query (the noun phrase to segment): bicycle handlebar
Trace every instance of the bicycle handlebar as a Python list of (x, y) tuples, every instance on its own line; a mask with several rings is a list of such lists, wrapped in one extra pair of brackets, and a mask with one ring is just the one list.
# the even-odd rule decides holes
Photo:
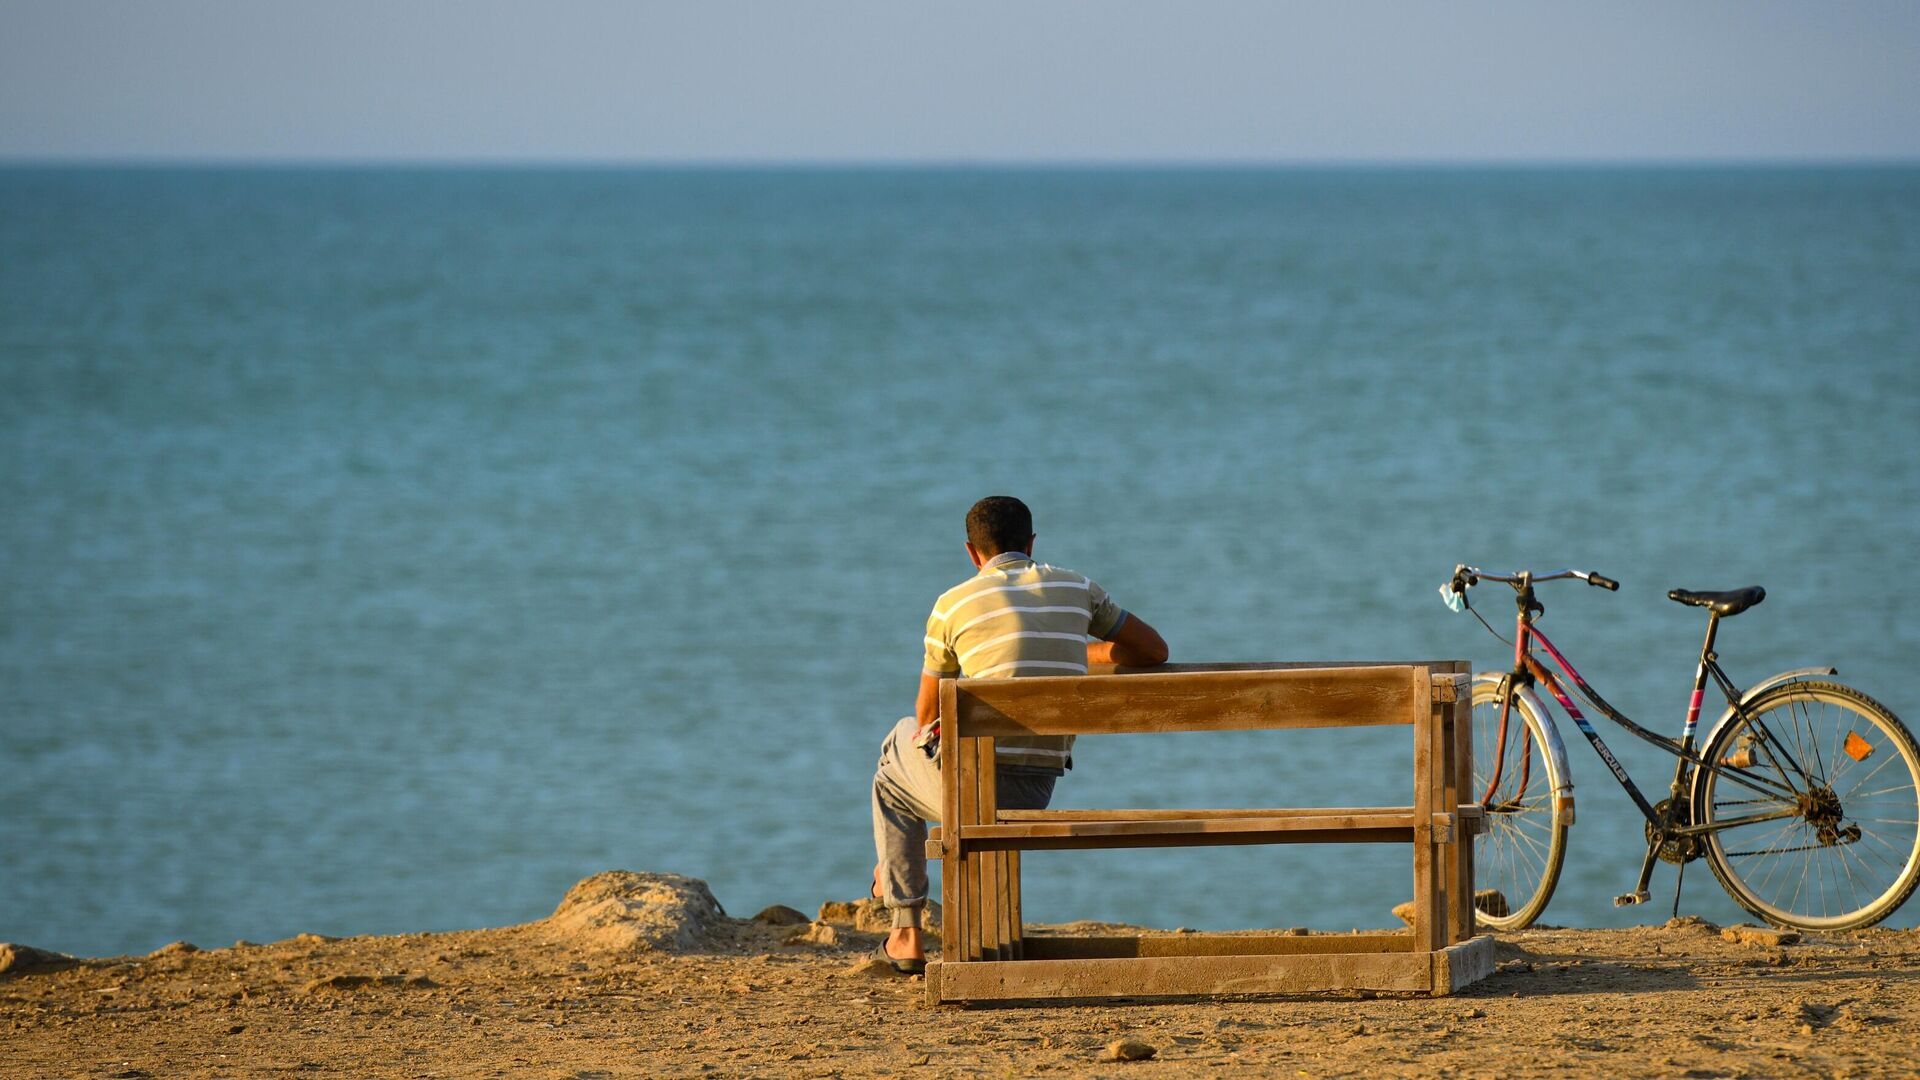
[(1476, 567), (1458, 565), (1448, 586), (1455, 593), (1463, 592), (1483, 580), (1502, 582), (1518, 587), (1531, 583), (1571, 578), (1587, 581), (1590, 585), (1617, 592), (1619, 582), (1596, 572), (1571, 569), (1564, 569), (1546, 573), (1535, 573), (1520, 571), (1510, 575), (1504, 575), (1484, 571)]

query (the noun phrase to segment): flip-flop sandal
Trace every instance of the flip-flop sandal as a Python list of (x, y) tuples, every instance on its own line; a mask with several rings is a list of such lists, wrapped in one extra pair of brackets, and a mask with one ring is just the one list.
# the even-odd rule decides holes
[(921, 975), (925, 973), (926, 963), (925, 958), (905, 959), (893, 958), (886, 952), (885, 940), (876, 946), (875, 957), (884, 962), (896, 973), (902, 975)]

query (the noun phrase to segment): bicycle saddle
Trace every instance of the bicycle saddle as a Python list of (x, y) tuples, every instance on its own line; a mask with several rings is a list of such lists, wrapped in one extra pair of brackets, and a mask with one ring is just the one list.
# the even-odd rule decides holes
[(1764, 588), (1756, 586), (1737, 590), (1725, 591), (1704, 591), (1698, 592), (1675, 588), (1668, 593), (1669, 599), (1685, 605), (1706, 607), (1722, 617), (1735, 615), (1761, 603), (1766, 596)]

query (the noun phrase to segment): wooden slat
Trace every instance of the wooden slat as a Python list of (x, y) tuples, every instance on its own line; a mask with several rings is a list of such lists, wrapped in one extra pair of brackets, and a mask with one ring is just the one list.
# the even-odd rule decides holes
[(1495, 968), (1494, 938), (1483, 934), (1431, 954), (1433, 967), (1431, 992), (1437, 996), (1449, 995), (1492, 975)]
[(1384, 659), (1380, 660), (1316, 660), (1277, 662), (1200, 662), (1170, 663), (1148, 667), (1130, 667), (1108, 664), (1094, 664), (1088, 674), (1097, 675), (1121, 674), (1126, 675), (1237, 671), (1281, 671), (1365, 667), (1425, 667), (1437, 672), (1453, 670), (1452, 665), (1461, 664), (1460, 671), (1471, 671), (1471, 665), (1461, 661), (1420, 659)]
[[(1429, 951), (1444, 944), (1444, 930), (1439, 927), (1444, 911), (1444, 902), (1438, 890), (1439, 869), (1436, 864), (1436, 846), (1430, 829), (1421, 831), (1414, 839), (1414, 874), (1412, 931), (1419, 948)], [(1431, 683), (1429, 678), (1413, 685), (1413, 697), (1408, 706), (1413, 724), (1415, 811), (1416, 821), (1427, 822), (1436, 804), (1432, 780), (1437, 759), (1434, 753), (1434, 717), (1431, 702)]]
[(1284, 833), (1290, 831), (1355, 831), (1410, 829), (1419, 822), (1415, 815), (1391, 813), (1329, 813), (1317, 815), (1296, 815), (1265, 817), (1202, 817), (1175, 819), (1028, 821), (964, 826), (960, 837), (965, 841), (1004, 839), (1178, 836), (1191, 836), (1198, 842), (1211, 835), (1250, 832)]
[[(967, 864), (972, 867), (978, 883), (979, 939), (979, 956), (986, 960), (1007, 959), (1000, 954), (1003, 917), (1000, 907), (1001, 897), (999, 875), (1001, 861), (997, 854), (966, 852)], [(976, 808), (966, 821), (990, 822), (994, 820), (997, 806), (997, 763), (995, 741), (991, 738), (963, 739), (973, 750), (973, 762), (967, 768), (976, 783)], [(961, 840), (965, 839), (965, 829), (971, 825), (962, 827)]]
[(1002, 823), (1035, 822), (1184, 820), (1202, 818), (1268, 818), (1311, 817), (1338, 815), (1396, 815), (1410, 818), (1413, 812), (1412, 806), (1398, 807), (1172, 809), (1090, 809), (1000, 810), (997, 820)]
[(940, 1001), (965, 1001), (1119, 997), (1147, 997), (1269, 993), (1296, 994), (1358, 989), (1388, 992), (1432, 992), (1435, 960), (1427, 951), (1288, 955), (1173, 956), (1142, 958), (1041, 960), (943, 964), (938, 977)]
[[(1110, 810), (1000, 811), (1001, 826), (976, 826), (967, 833), (967, 845), (988, 850), (1053, 849), (1138, 846), (1209, 846), (1240, 843), (1405, 842), (1412, 840), (1417, 825), (1411, 807), (1250, 810)], [(1454, 814), (1435, 813), (1429, 821), (1435, 835), (1444, 839), (1472, 835), (1484, 829), (1484, 815), (1478, 805), (1458, 805)], [(1124, 827), (1107, 832), (1115, 842), (1099, 844), (1049, 843), (1088, 839), (1086, 829), (1059, 835), (1036, 835), (1030, 831), (1001, 829), (1002, 825), (1075, 824), (1110, 824)], [(1252, 823), (1188, 837), (1183, 825), (1189, 821), (1213, 819)], [(928, 858), (942, 858), (949, 850), (945, 833), (938, 827), (929, 830)], [(1353, 829), (1326, 829), (1322, 819), (1356, 816), (1362, 836), (1355, 838)], [(1142, 833), (1129, 826), (1140, 821), (1171, 823), (1160, 830)], [(1286, 822), (1277, 829), (1265, 818)]]
[(1020, 852), (1009, 851), (1002, 854), (1005, 861), (1005, 874), (1004, 879), (1007, 896), (1007, 908), (1010, 918), (1007, 941), (1010, 960), (1025, 957), (1023, 916), (1021, 912), (1020, 865)]
[(1006, 736), (1363, 726), (1409, 723), (1415, 668), (1400, 666), (1124, 675), (1108, 677), (1077, 676), (958, 681), (958, 734), (965, 736)]
[[(942, 954), (949, 959), (963, 959), (964, 943), (967, 939), (967, 912), (957, 842), (951, 842), (945, 834), (941, 835), (942, 882)], [(943, 736), (940, 757), (942, 780), (942, 823), (958, 823), (960, 808), (960, 763), (958, 752), (950, 752), (944, 735), (952, 731), (957, 715), (957, 689), (955, 680), (947, 679), (939, 682), (939, 715)]]
[[(1479, 805), (1469, 807), (1471, 814), (1461, 814), (1461, 828), (1456, 832), (1451, 858), (1451, 915), (1450, 942), (1465, 942), (1475, 935), (1473, 865), (1472, 861), (1474, 841), (1484, 824), (1484, 816)], [(1451, 781), (1448, 788), (1447, 805), (1453, 806), (1473, 797), (1469, 792), (1472, 786), (1471, 673), (1466, 662), (1456, 662), (1456, 690), (1450, 708), (1450, 730), (1453, 748)]]
[(1265, 934), (1200, 934), (1079, 937), (1030, 936), (1026, 940), (1027, 954), (1030, 959), (1078, 959), (1217, 955), (1316, 955), (1332, 953), (1414, 952), (1414, 940), (1409, 932), (1370, 934), (1273, 935)]
[(1365, 829), (1254, 831), (1195, 834), (1180, 832), (1159, 835), (1051, 836), (1024, 838), (1005, 838), (967, 839), (964, 846), (968, 852), (1098, 850), (1122, 848), (1212, 847), (1287, 844), (1303, 845), (1346, 844), (1405, 844), (1414, 841), (1417, 829), (1411, 826), (1403, 828), (1369, 828)]

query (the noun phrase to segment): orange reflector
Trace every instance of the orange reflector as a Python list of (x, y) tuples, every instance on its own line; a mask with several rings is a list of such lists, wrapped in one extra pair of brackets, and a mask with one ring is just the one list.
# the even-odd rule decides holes
[(1874, 752), (1874, 747), (1856, 732), (1849, 732), (1844, 744), (1844, 751), (1856, 761), (1863, 761)]

